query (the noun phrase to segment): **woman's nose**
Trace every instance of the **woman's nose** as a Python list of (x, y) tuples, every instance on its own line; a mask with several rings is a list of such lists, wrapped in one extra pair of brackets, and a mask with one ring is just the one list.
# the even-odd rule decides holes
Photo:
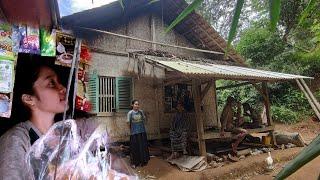
[(59, 84), (59, 92), (64, 94), (65, 92), (66, 94), (66, 88), (61, 84)]

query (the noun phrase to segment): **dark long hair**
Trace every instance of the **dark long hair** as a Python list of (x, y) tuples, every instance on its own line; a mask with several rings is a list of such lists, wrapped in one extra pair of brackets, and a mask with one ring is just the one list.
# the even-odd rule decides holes
[(20, 122), (25, 121), (30, 119), (31, 115), (31, 111), (22, 101), (22, 95), (24, 94), (35, 95), (33, 87), (35, 82), (39, 78), (40, 69), (43, 67), (48, 67), (54, 70), (54, 59), (37, 56), (33, 55), (25, 54), (19, 54), (19, 56), (16, 68), (16, 73), (14, 87), (13, 93), (14, 91), (12, 110), (12, 114), (11, 118), (13, 121)]

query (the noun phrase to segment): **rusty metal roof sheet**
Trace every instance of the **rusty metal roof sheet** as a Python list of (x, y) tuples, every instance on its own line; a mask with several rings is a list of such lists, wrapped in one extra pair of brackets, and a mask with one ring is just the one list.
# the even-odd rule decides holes
[(246, 67), (215, 64), (209, 63), (188, 61), (184, 61), (180, 59), (175, 59), (167, 60), (159, 59), (158, 57), (146, 56), (146, 60), (151, 60), (162, 65), (163, 66), (176, 71), (189, 75), (194, 75), (198, 76), (218, 78), (225, 79), (241, 79), (248, 80), (246, 79), (255, 80), (290, 80), (297, 79), (312, 78), (312, 77), (276, 72), (255, 69)]

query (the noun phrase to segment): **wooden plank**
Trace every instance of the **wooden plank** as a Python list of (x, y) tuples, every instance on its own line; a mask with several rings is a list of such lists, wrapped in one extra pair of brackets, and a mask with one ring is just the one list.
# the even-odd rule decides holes
[[(221, 137), (220, 132), (206, 132), (204, 135), (204, 139), (206, 140), (213, 139), (228, 138), (232, 138), (234, 136), (230, 133), (232, 132), (225, 132), (224, 137)], [(274, 130), (274, 126), (268, 126), (268, 127), (252, 129), (246, 129), (249, 134), (256, 133), (262, 133), (272, 131)]]
[(200, 155), (206, 157), (206, 149), (205, 140), (203, 139), (204, 135), (204, 131), (202, 114), (201, 109), (201, 93), (200, 95), (201, 89), (201, 85), (199, 80), (197, 79), (193, 79), (192, 82), (193, 93), (195, 112), (195, 116), (197, 128), (198, 142)]
[(201, 102), (205, 96), (213, 84), (213, 81), (209, 81), (207, 84), (207, 85), (201, 93)]

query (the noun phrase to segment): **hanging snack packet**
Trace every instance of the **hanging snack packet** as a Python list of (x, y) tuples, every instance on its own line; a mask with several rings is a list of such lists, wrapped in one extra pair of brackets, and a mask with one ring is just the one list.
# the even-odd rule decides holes
[(56, 54), (56, 31), (54, 28), (51, 33), (46, 30), (47, 29), (41, 28), (40, 31), (40, 38), (41, 52), (41, 56), (49, 56), (54, 57)]
[(14, 60), (14, 55), (12, 50), (13, 42), (11, 37), (12, 33), (12, 29), (10, 24), (3, 22), (0, 21), (0, 57), (6, 59), (10, 60)]
[(82, 45), (81, 48), (80, 58), (80, 62), (87, 64), (91, 65), (90, 64), (90, 61), (92, 56), (91, 55), (89, 48), (85, 45)]
[(24, 26), (20, 26), (19, 29), (20, 34), (21, 36), (19, 52), (24, 53), (36, 54), (40, 54), (39, 35), (39, 29), (35, 28), (28, 27)]
[(10, 98), (10, 94), (0, 93), (0, 117), (10, 118), (11, 114), (12, 103), (12, 99)]
[(64, 33), (60, 31), (57, 31), (56, 34), (56, 59), (55, 64), (64, 66), (71, 67), (75, 45), (75, 43), (76, 39), (72, 36), (68, 34)]
[(4, 93), (8, 93), (12, 92), (13, 88), (13, 84), (14, 84), (13, 80), (14, 72), (13, 74), (14, 68), (14, 62), (10, 60), (4, 60), (0, 59), (0, 75), (1, 73), (0, 80), (0, 92)]
[(15, 58), (13, 59), (17, 59), (18, 54), (19, 50), (20, 43), (21, 37), (20, 33), (19, 32), (19, 26), (17, 25), (12, 25), (12, 39), (13, 43), (12, 50)]

